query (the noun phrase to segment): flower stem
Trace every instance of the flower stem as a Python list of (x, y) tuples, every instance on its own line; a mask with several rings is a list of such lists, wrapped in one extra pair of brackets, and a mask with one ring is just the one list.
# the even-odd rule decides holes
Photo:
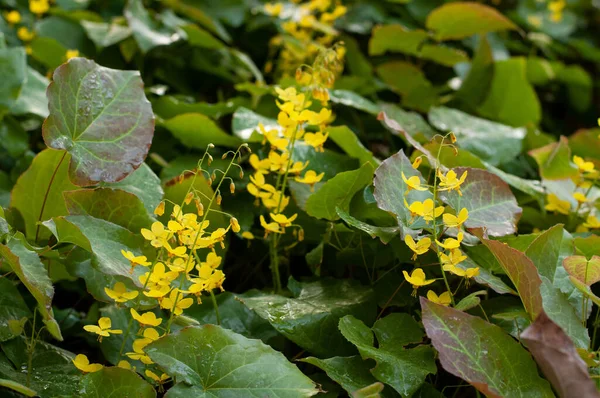
[(42, 221), (43, 215), (48, 197), (52, 186), (59, 168), (64, 160), (68, 152), (65, 151), (59, 162), (58, 162), (48, 184), (48, 186), (44, 195), (38, 218), (38, 222), (37, 224), (35, 238), (35, 242), (37, 242), (39, 235), (41, 225), (40, 222)]
[(210, 292), (211, 298), (215, 312), (217, 323), (219, 325), (221, 325), (221, 320), (219, 312), (218, 305), (216, 298), (213, 291), (211, 290)]

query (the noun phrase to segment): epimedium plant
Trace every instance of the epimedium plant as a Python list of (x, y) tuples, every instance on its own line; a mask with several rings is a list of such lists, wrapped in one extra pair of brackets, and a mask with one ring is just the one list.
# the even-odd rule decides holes
[(272, 2), (149, 1), (97, 2), (0, 0), (0, 247), (0, 389), (3, 396), (78, 397), (283, 396), (422, 397), (459, 396), (598, 396), (600, 301), (595, 283), (600, 281), (598, 183), (600, 137), (593, 83), (599, 57), (593, 22), (598, 13), (597, 5), (562, 1), (474, 2), (452, 1), (306, 1)]

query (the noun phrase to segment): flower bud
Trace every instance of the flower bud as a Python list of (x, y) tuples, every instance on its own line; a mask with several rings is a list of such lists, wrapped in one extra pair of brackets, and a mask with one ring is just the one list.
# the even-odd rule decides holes
[(204, 215), (204, 209), (203, 205), (199, 199), (197, 197), (195, 200), (195, 205), (197, 209), (197, 213), (200, 217)]
[(190, 204), (194, 197), (194, 193), (190, 191), (191, 192), (188, 192), (184, 200), (184, 203), (188, 205)]
[(217, 205), (221, 205), (222, 199), (222, 197), (220, 193), (218, 193), (216, 197), (216, 201)]
[(235, 185), (232, 181), (230, 184), (230, 190), (231, 194), (234, 194), (235, 192)]
[(163, 201), (161, 201), (158, 206), (154, 209), (154, 214), (158, 216), (162, 216), (164, 214), (165, 208), (165, 202)]
[(235, 217), (231, 217), (230, 220), (230, 224), (233, 231), (234, 232), (236, 233), (240, 231), (241, 229), (241, 228), (238, 221)]

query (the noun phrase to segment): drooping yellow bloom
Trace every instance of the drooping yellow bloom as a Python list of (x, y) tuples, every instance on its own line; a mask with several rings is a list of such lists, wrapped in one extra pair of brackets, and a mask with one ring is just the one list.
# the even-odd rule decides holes
[(575, 155), (574, 157), (573, 155), (573, 163), (577, 166), (579, 171), (583, 173), (588, 173), (593, 172), (595, 171), (595, 167), (593, 162), (588, 161), (584, 161), (584, 159), (580, 157)]
[(295, 214), (288, 218), (288, 217), (282, 214), (278, 214), (270, 213), (270, 216), (272, 220), (278, 224), (283, 228), (285, 228), (291, 226), (293, 222), (297, 217), (297, 214)]
[(450, 266), (444, 266), (442, 270), (450, 272), (458, 276), (467, 278), (468, 279), (472, 278), (479, 275), (479, 267), (470, 268), (464, 269), (454, 266), (448, 265)]
[(146, 376), (150, 378), (156, 382), (160, 384), (164, 384), (166, 381), (170, 379), (170, 377), (167, 373), (162, 373), (160, 377), (158, 375), (151, 371), (147, 369), (145, 372)]
[(425, 253), (429, 250), (431, 243), (431, 239), (428, 237), (421, 238), (418, 242), (415, 242), (411, 235), (406, 234), (404, 241), (405, 243), (414, 253), (411, 260), (416, 260), (417, 256)]
[(132, 368), (131, 364), (128, 361), (124, 360), (120, 360), (117, 365), (117, 367), (130, 370), (135, 370), (135, 368)]
[(260, 159), (257, 154), (251, 154), (249, 158), (249, 162), (251, 166), (255, 169), (257, 173), (268, 174), (271, 166), (270, 162), (268, 158), (264, 159)]
[(28, 42), (34, 39), (35, 35), (35, 33), (24, 26), (22, 26), (18, 28), (17, 32), (17, 36), (20, 40), (24, 42)]
[(584, 194), (580, 192), (575, 192), (572, 196), (579, 204), (583, 204), (583, 203), (587, 202), (587, 198), (586, 198), (585, 194)]
[(464, 171), (460, 178), (457, 178), (457, 173), (453, 170), (449, 170), (444, 177), (443, 173), (440, 171), (438, 171), (438, 178), (440, 179), (439, 186), (439, 191), (444, 191), (449, 190), (447, 191), (455, 190), (458, 194), (462, 196), (462, 192), (460, 191), (460, 187), (464, 182), (467, 176), (467, 170)]
[(593, 215), (588, 215), (585, 222), (582, 224), (585, 228), (594, 229), (599, 229), (600, 227), (600, 220)]
[(48, 0), (29, 0), (29, 8), (32, 13), (38, 15), (36, 16), (40, 16), (45, 13), (48, 12), (49, 8), (49, 4)]
[(126, 302), (135, 298), (139, 295), (139, 291), (128, 291), (124, 283), (120, 282), (116, 282), (112, 289), (105, 287), (104, 289), (106, 294), (117, 303), (122, 303)]
[(263, 143), (269, 142), (272, 148), (277, 149), (281, 151), (286, 151), (289, 142), (287, 138), (281, 137), (279, 133), (276, 129), (269, 130), (267, 131), (262, 123), (259, 123), (259, 130), (263, 137)]
[(300, 161), (296, 162), (294, 162), (288, 169), (288, 174), (298, 174), (302, 171), (308, 166), (309, 162), (310, 161), (307, 161), (303, 163)]
[(66, 51), (65, 58), (68, 60), (77, 57), (79, 57), (79, 51), (76, 49), (71, 49)]
[(308, 133), (304, 134), (304, 139), (305, 143), (313, 147), (316, 152), (324, 152), (323, 146), (327, 140), (329, 134), (327, 133), (324, 134), (320, 132), (315, 133)]
[(143, 228), (141, 229), (141, 233), (145, 239), (151, 242), (151, 245), (157, 248), (163, 247), (167, 244), (169, 237), (169, 232), (161, 222), (157, 221), (152, 224), (150, 231), (149, 229)]
[(561, 214), (568, 215), (571, 206), (570, 202), (566, 200), (561, 200), (556, 194), (550, 193), (552, 194), (548, 194), (547, 199), (548, 203), (544, 206), (546, 210)]
[(448, 213), (443, 214), (443, 221), (447, 228), (460, 228), (464, 222), (468, 219), (468, 210), (464, 207), (456, 216)]
[(427, 199), (423, 202), (415, 201), (409, 205), (409, 210), (413, 216), (417, 215), (421, 217), (428, 223), (434, 219), (438, 217), (443, 214), (444, 210), (444, 206), (439, 206), (434, 208), (434, 203), (432, 199)]
[(457, 247), (456, 249), (452, 249), (447, 253), (440, 253), (440, 258), (442, 265), (444, 269), (448, 266), (449, 267), (453, 267), (457, 265), (463, 261), (467, 259), (467, 256), (462, 253)]
[(447, 291), (443, 293), (438, 296), (434, 291), (430, 290), (427, 293), (427, 299), (434, 303), (439, 304), (444, 306), (448, 306), (451, 302), (451, 296), (449, 292)]
[[(281, 89), (280, 87), (275, 87), (275, 90), (278, 96), (278, 98), (287, 103), (291, 104), (293, 110), (301, 110), (306, 107), (310, 106), (310, 103), (306, 104), (305, 101), (305, 93), (297, 93), (296, 88), (294, 87), (289, 87), (285, 89)], [(280, 108), (286, 108), (280, 104), (279, 105)]]
[(98, 325), (86, 325), (82, 328), (90, 333), (94, 333), (98, 335), (98, 340), (101, 341), (103, 337), (108, 337), (112, 334), (122, 334), (122, 330), (118, 329), (114, 330), (110, 329), (112, 325), (111, 319), (107, 317), (101, 317), (98, 322)]
[(159, 334), (155, 329), (151, 328), (146, 328), (143, 333), (143, 337), (139, 339), (134, 340), (133, 345), (132, 343), (133, 352), (125, 353), (128, 357), (134, 360), (138, 360), (147, 365), (153, 364), (153, 362), (149, 356), (145, 353), (144, 349), (147, 345), (160, 338)]
[(161, 201), (156, 207), (154, 210), (154, 214), (158, 216), (162, 216), (164, 214), (165, 208), (165, 202), (163, 201)]
[(152, 262), (147, 261), (147, 257), (142, 255), (143, 256), (136, 256), (130, 251), (126, 251), (122, 249), (121, 248), (121, 253), (126, 259), (130, 261), (131, 268), (129, 273), (133, 273), (135, 266), (140, 265), (146, 267), (152, 264), (150, 263)]
[(448, 250), (451, 250), (459, 248), (464, 236), (464, 234), (461, 230), (457, 235), (457, 238), (446, 238), (443, 243), (438, 241), (436, 238), (436, 243), (441, 247)]
[(418, 169), (422, 162), (422, 156), (418, 156), (412, 163), (412, 167), (415, 169)]
[(405, 195), (409, 193), (411, 190), (424, 191), (428, 189), (429, 188), (421, 186), (421, 180), (419, 176), (415, 175), (408, 178), (405, 176), (404, 172), (401, 172), (401, 175), (404, 182), (407, 186), (408, 189), (406, 190)]
[(275, 233), (280, 234), (284, 232), (284, 231), (277, 222), (271, 222), (267, 223), (264, 217), (261, 214), (260, 218), (260, 222), (261, 226), (265, 229), (265, 237), (266, 237), (271, 233)]
[(76, 368), (80, 370), (85, 373), (91, 373), (96, 372), (102, 369), (104, 365), (98, 364), (90, 364), (88, 359), (86, 355), (82, 354), (78, 354), (72, 361)]
[(14, 10), (4, 13), (4, 17), (7, 22), (12, 25), (17, 24), (22, 21), (21, 20), (21, 16), (19, 12), (15, 10)]
[(271, 196), (261, 198), (262, 204), (268, 209), (278, 209), (280, 212), (285, 210), (285, 209), (289, 203), (290, 197), (282, 194), (281, 191), (277, 191), (270, 195)]
[(243, 239), (251, 240), (255, 239), (255, 237), (253, 233), (249, 231), (244, 231), (241, 235)]
[(140, 315), (133, 307), (130, 311), (133, 318), (135, 320), (139, 323), (142, 328), (150, 326), (154, 327), (159, 326), (162, 322), (162, 318), (157, 318), (153, 312), (146, 312)]
[(183, 293), (178, 289), (173, 289), (168, 297), (163, 298), (163, 299), (160, 303), (161, 308), (171, 311), (176, 315), (181, 315), (185, 309), (189, 308), (194, 302), (192, 298), (184, 298)]
[(325, 173), (323, 172), (319, 174), (318, 174), (313, 170), (309, 170), (305, 172), (304, 177), (298, 177), (300, 176), (295, 177), (295, 180), (301, 183), (308, 184), (311, 188), (311, 192), (313, 191), (314, 187), (315, 184), (319, 182), (323, 179)]
[(403, 271), (403, 274), (407, 282), (409, 282), (413, 287), (413, 296), (416, 296), (416, 292), (419, 287), (428, 285), (436, 281), (433, 279), (427, 281), (424, 271), (420, 268), (416, 268), (410, 276), (406, 271)]

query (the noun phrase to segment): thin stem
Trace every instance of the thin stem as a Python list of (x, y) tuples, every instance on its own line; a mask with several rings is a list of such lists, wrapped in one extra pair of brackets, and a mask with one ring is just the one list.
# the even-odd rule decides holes
[(38, 223), (36, 227), (35, 241), (37, 242), (39, 235), (41, 225), (39, 223), (42, 221), (43, 215), (48, 197), (55, 178), (58, 171), (67, 154), (66, 150), (57, 165), (51, 177), (46, 190), (43, 200), (38, 218)]
[(213, 305), (215, 312), (217, 323), (219, 325), (221, 325), (221, 320), (219, 312), (218, 305), (216, 298), (213, 291), (211, 289), (210, 293)]
[(595, 318), (593, 325), (593, 332), (590, 349), (593, 351), (595, 348), (596, 337), (597, 333), (599, 317), (600, 313), (600, 307), (597, 307), (597, 310)]
[(34, 309), (32, 328), (31, 337), (31, 341), (28, 348), (28, 358), (27, 373), (26, 384), (28, 388), (30, 385), (31, 376), (32, 372), (32, 363), (33, 355), (35, 348), (35, 339), (34, 341), (35, 331), (36, 319), (37, 309)]

